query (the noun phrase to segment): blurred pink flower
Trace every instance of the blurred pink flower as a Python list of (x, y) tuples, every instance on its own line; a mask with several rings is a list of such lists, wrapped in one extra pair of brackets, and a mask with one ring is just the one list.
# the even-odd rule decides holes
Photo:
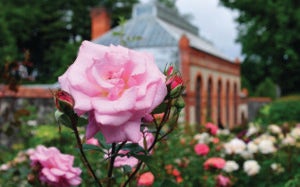
[(226, 162), (223, 158), (217, 157), (213, 157), (208, 159), (204, 162), (204, 169), (207, 170), (211, 168), (219, 169), (223, 169), (223, 166), (224, 168)]
[(142, 174), (141, 174), (138, 179), (137, 186), (152, 186), (153, 182), (154, 184), (154, 179), (155, 179), (153, 174), (151, 172), (147, 172)]
[(63, 75), (59, 77), (59, 82), (62, 89), (72, 95), (75, 101), (74, 110), (79, 115), (89, 112), (89, 122), (86, 133), (87, 139), (93, 137), (97, 132), (101, 131), (108, 143), (127, 141), (138, 142), (140, 138), (140, 126), (142, 118), (153, 111), (164, 99), (167, 93), (166, 78), (160, 71), (156, 65), (152, 56), (144, 52), (139, 52), (125, 48), (121, 46), (106, 46), (98, 45), (88, 41), (84, 41), (81, 45), (77, 58), (74, 62)]
[(208, 146), (205, 144), (199, 143), (195, 145), (194, 148), (195, 153), (198, 155), (204, 156), (208, 154), (210, 150), (209, 146)]
[(172, 172), (172, 175), (176, 177), (181, 176), (181, 174), (179, 170), (175, 168), (174, 168)]
[(81, 169), (79, 168), (75, 168), (71, 165), (73, 165), (74, 157), (70, 155), (66, 154), (62, 154), (57, 148), (53, 147), (47, 148), (41, 145), (40, 144), (30, 156), (31, 164), (33, 168), (40, 168), (39, 173), (39, 179), (41, 183), (47, 186), (56, 187), (63, 187), (76, 186), (81, 183), (81, 177), (80, 179)]
[(230, 180), (229, 178), (220, 174), (219, 174), (216, 179), (217, 181), (217, 186), (220, 187), (226, 187), (230, 186), (231, 181)]
[(215, 135), (216, 135), (218, 131), (218, 127), (212, 123), (208, 122), (205, 126), (207, 130), (208, 129), (210, 133), (210, 134)]
[(91, 144), (92, 145), (99, 146), (99, 143), (97, 139), (93, 137), (91, 138), (87, 140), (86, 139), (86, 144)]

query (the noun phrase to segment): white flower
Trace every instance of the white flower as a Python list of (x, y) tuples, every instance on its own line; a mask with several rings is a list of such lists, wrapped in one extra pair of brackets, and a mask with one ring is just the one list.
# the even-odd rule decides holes
[(265, 139), (267, 140), (263, 140), (258, 144), (258, 148), (261, 153), (264, 154), (274, 153), (276, 151), (276, 147), (275, 149), (273, 142), (270, 140)]
[(297, 128), (293, 128), (290, 133), (292, 137), (296, 138), (294, 139), (299, 139), (300, 137), (300, 128), (296, 127)]
[(282, 131), (280, 127), (278, 125), (272, 124), (273, 125), (269, 125), (268, 128), (269, 131), (274, 134), (280, 134)]
[(272, 163), (271, 166), (272, 170), (277, 170), (279, 166), (277, 163)]
[(240, 156), (246, 160), (247, 159), (252, 159), (253, 157), (253, 153), (249, 152), (251, 151), (245, 150), (241, 152), (240, 155)]
[(27, 123), (28, 126), (37, 126), (38, 124), (36, 120), (28, 120)]
[(270, 167), (271, 167), (272, 170), (276, 173), (280, 173), (284, 172), (284, 169), (281, 164), (277, 163), (272, 163)]
[(251, 122), (250, 126), (247, 131), (246, 136), (248, 137), (252, 135), (257, 133), (258, 131), (259, 133), (259, 128), (252, 123)]
[(283, 142), (281, 142), (283, 146), (292, 146), (296, 144), (296, 142), (295, 138), (288, 134), (282, 141)]
[(257, 153), (258, 149), (258, 147), (255, 143), (251, 141), (251, 143), (250, 141), (247, 145), (247, 150), (252, 153)]
[(226, 161), (225, 165), (223, 169), (225, 171), (228, 173), (235, 171), (239, 169), (239, 165), (237, 164), (238, 163), (232, 160), (228, 160), (230, 161)]
[(217, 133), (219, 135), (229, 135), (230, 133), (231, 132), (227, 129), (219, 129)]
[(4, 164), (0, 165), (0, 171), (6, 171), (11, 168), (11, 164)]
[(202, 143), (207, 144), (210, 142), (210, 135), (208, 133), (204, 132), (205, 133), (197, 134), (193, 137), (196, 141), (197, 140), (198, 143)]
[(260, 167), (256, 160), (248, 160), (244, 162), (243, 167), (244, 171), (246, 172), (248, 176), (252, 176), (257, 174), (259, 172), (260, 168)]
[(274, 143), (277, 141), (275, 137), (268, 134), (263, 134), (253, 140), (254, 143), (258, 144), (263, 140), (269, 140), (273, 142)]
[(246, 149), (246, 145), (245, 142), (237, 138), (235, 138), (230, 141), (224, 144), (224, 146), (226, 154), (238, 154), (242, 152)]

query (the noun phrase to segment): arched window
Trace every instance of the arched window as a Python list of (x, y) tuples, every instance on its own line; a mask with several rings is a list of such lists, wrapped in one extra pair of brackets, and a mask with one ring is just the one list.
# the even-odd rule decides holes
[(237, 104), (238, 100), (237, 102), (238, 98), (237, 89), (237, 86), (235, 82), (234, 87), (233, 99), (234, 105), (234, 125), (237, 125), (237, 106), (238, 102)]
[(217, 100), (217, 111), (218, 121), (218, 125), (222, 125), (222, 109), (221, 104), (222, 100), (221, 102), (222, 98), (221, 100), (222, 92), (222, 85), (221, 80), (218, 81), (218, 85)]
[(229, 102), (230, 98), (229, 96), (230, 90), (230, 86), (228, 81), (226, 84), (226, 123), (227, 127), (229, 127), (229, 123), (230, 111)]
[(208, 81), (207, 92), (207, 121), (211, 121), (212, 119), (212, 80), (210, 77)]
[(195, 117), (196, 115), (197, 131), (200, 123), (201, 125), (201, 106), (202, 98), (201, 100), (202, 94), (201, 95), (202, 89), (202, 81), (200, 76), (198, 76), (196, 82), (196, 93), (195, 95), (196, 99), (195, 97), (196, 105), (196, 109), (195, 113), (196, 111)]

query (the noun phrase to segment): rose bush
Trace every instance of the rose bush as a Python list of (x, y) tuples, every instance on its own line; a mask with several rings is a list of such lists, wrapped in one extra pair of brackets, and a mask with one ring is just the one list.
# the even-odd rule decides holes
[(107, 47), (84, 41), (79, 50), (77, 58), (74, 62), (63, 75), (59, 77), (59, 82), (62, 89), (72, 95), (75, 101), (74, 110), (79, 116), (88, 113), (89, 117), (89, 122), (86, 134), (87, 139), (93, 137), (98, 131), (102, 132), (108, 144), (109, 143), (127, 141), (137, 142), (140, 138), (140, 129), (141, 119), (153, 111), (164, 99), (167, 94), (166, 82), (166, 77), (160, 71), (155, 64), (152, 56), (146, 53), (134, 51), (120, 46), (111, 46)]

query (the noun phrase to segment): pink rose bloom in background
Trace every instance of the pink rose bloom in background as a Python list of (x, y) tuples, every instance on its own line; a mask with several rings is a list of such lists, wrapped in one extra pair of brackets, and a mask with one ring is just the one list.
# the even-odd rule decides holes
[(66, 154), (62, 154), (57, 148), (53, 147), (47, 148), (41, 145), (40, 144), (30, 156), (31, 163), (32, 167), (37, 167), (35, 166), (41, 167), (39, 174), (39, 178), (42, 184), (43, 184), (55, 187), (63, 187), (76, 186), (81, 183), (81, 177), (80, 179), (81, 169), (79, 168), (75, 168), (71, 165), (73, 165), (74, 157), (70, 155)]
[(210, 150), (209, 146), (208, 146), (205, 144), (199, 143), (195, 145), (194, 148), (195, 153), (198, 155), (204, 156), (208, 154)]
[(205, 170), (207, 170), (211, 168), (219, 169), (223, 169), (223, 166), (224, 168), (226, 162), (223, 158), (217, 157), (213, 157), (208, 159), (204, 162), (204, 166)]
[(86, 144), (91, 144), (92, 145), (99, 146), (99, 143), (97, 139), (93, 137), (91, 138), (86, 140)]
[(218, 127), (212, 123), (208, 122), (210, 123), (208, 123), (205, 125), (206, 129), (208, 129), (210, 133), (210, 134), (215, 135), (216, 135), (218, 131)]
[(137, 185), (140, 186), (151, 186), (154, 182), (154, 176), (151, 172), (148, 172), (141, 174), (139, 178), (138, 179)]
[[(138, 163), (138, 159), (132, 156), (131, 157), (123, 156), (124, 157), (119, 156), (115, 158), (114, 167), (121, 167), (125, 165), (127, 165), (131, 167), (131, 168), (135, 167)], [(154, 137), (152, 133), (145, 132), (144, 135), (146, 137), (143, 137), (142, 133), (140, 132), (141, 134), (141, 138), (138, 143), (139, 145), (145, 149), (147, 149), (151, 146), (154, 141)], [(119, 153), (121, 154), (125, 154), (129, 152), (126, 150), (120, 150)], [(147, 147), (144, 147), (144, 138), (145, 138), (146, 141), (145, 142), (147, 145)], [(144, 130), (147, 131), (147, 129)]]
[(72, 95), (75, 101), (74, 110), (79, 115), (89, 113), (89, 122), (86, 134), (87, 139), (91, 138), (100, 130), (108, 143), (127, 141), (138, 142), (140, 138), (140, 127), (141, 119), (153, 111), (164, 99), (167, 93), (165, 75), (163, 75), (155, 64), (153, 56), (143, 52), (139, 52), (125, 48), (121, 46), (107, 46), (98, 45), (88, 41), (84, 41), (79, 50), (77, 58), (74, 62), (63, 75), (59, 77), (59, 82), (62, 89)]
[(230, 180), (229, 178), (220, 174), (219, 174), (216, 179), (217, 181), (217, 186), (220, 187), (226, 187), (230, 186), (231, 181)]

